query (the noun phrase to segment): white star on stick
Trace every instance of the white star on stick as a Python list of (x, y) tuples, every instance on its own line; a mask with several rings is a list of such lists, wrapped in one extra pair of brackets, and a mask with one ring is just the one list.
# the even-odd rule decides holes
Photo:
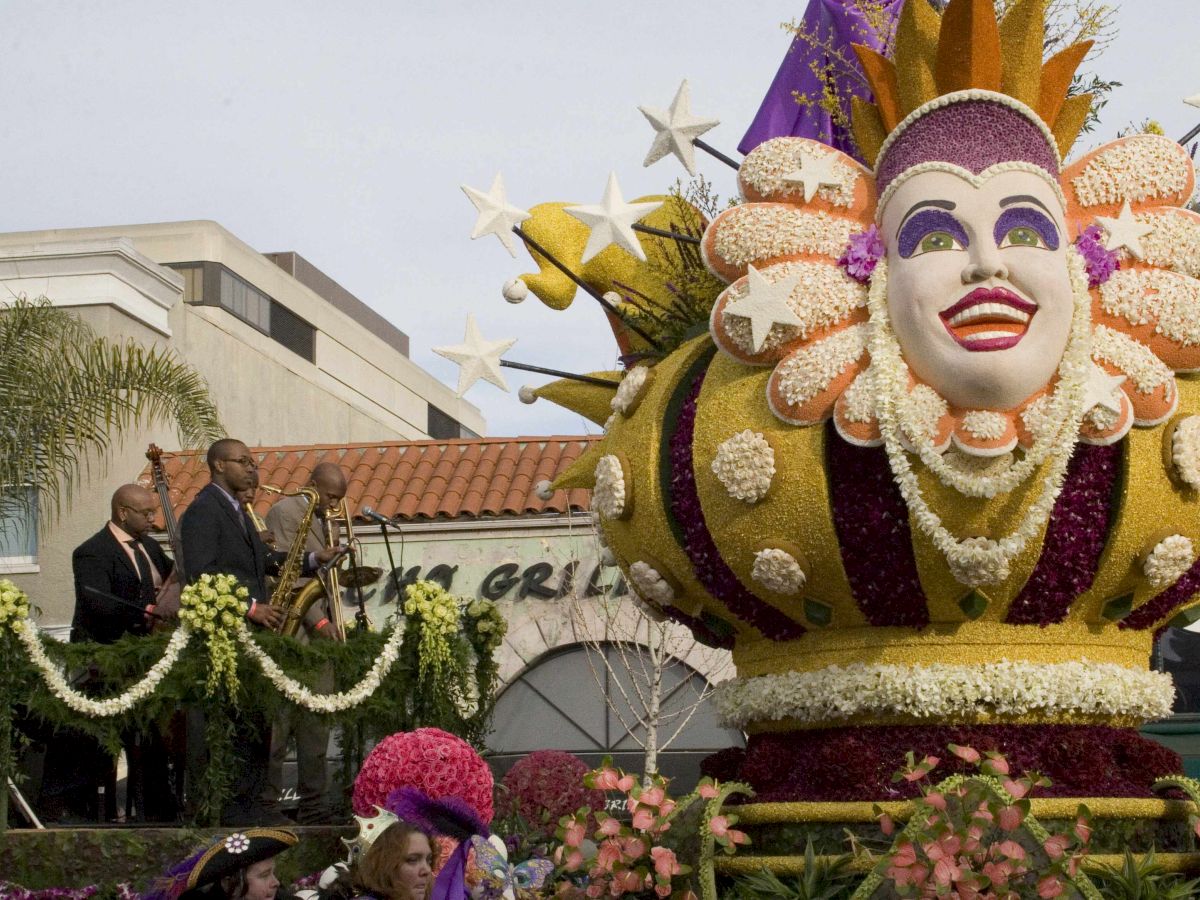
[(464, 342), (458, 345), (431, 348), (433, 352), (460, 365), (457, 393), (461, 398), (481, 377), (506, 391), (510, 390), (501, 374), (500, 357), (516, 343), (516, 339), (505, 339), (493, 341), (484, 340), (479, 331), (473, 315), (468, 314)]
[(686, 78), (681, 83), (669, 108), (665, 111), (655, 107), (639, 106), (638, 108), (656, 132), (654, 140), (643, 165), (648, 167), (670, 153), (678, 158), (690, 175), (696, 175), (694, 140), (720, 123), (718, 119), (705, 119), (692, 115), (690, 108), (690, 91)]
[(532, 217), (530, 213), (511, 204), (507, 200), (506, 193), (501, 174), (497, 173), (490, 190), (486, 193), (466, 185), (459, 185), (479, 213), (470, 238), (475, 239), (488, 234), (495, 234), (514, 259), (517, 255), (512, 227)]
[(753, 352), (758, 353), (775, 324), (801, 326), (803, 322), (789, 304), (788, 299), (800, 280), (800, 275), (794, 275), (775, 282), (770, 282), (752, 266), (747, 269), (747, 292), (745, 296), (725, 307), (726, 314), (748, 319), (751, 324)]
[(1185, 99), (1184, 102), (1189, 105), (1196, 107), (1200, 107), (1200, 93), (1193, 96)]
[(1144, 249), (1140, 239), (1154, 232), (1154, 226), (1140, 223), (1135, 218), (1128, 200), (1126, 200), (1117, 218), (1097, 216), (1097, 220), (1107, 233), (1105, 248), (1110, 251), (1125, 247), (1137, 259), (1144, 259)]
[(800, 150), (797, 157), (798, 168), (783, 176), (783, 181), (788, 186), (803, 186), (805, 203), (810, 203), (820, 186), (840, 187), (842, 179), (837, 170), (836, 156), (831, 152), (820, 157), (805, 150)]
[(563, 208), (565, 212), (587, 225), (592, 229), (580, 263), (585, 263), (610, 245), (615, 243), (642, 261), (646, 262), (646, 256), (632, 228), (634, 224), (663, 205), (662, 201), (654, 202), (625, 203), (615, 173), (610, 174), (602, 201), (597, 205), (574, 206)]
[(1111, 375), (1104, 369), (1092, 362), (1087, 384), (1085, 389), (1084, 410), (1085, 414), (1098, 406), (1109, 410), (1116, 414), (1121, 414), (1121, 397), (1115, 392), (1126, 380), (1125, 376)]

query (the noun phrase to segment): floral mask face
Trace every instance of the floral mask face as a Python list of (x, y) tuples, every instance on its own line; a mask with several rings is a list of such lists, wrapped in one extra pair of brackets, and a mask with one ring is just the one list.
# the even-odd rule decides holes
[(1000, 172), (978, 185), (945, 170), (914, 174), (898, 187), (885, 208), (881, 223), (889, 264), (888, 312), (903, 354), (912, 372), (953, 406), (970, 409), (1012, 410), (1048, 385), (1059, 366), (1070, 335), (1073, 301), (1067, 258), (1069, 243), (1061, 201), (1045, 179), (1027, 171)]

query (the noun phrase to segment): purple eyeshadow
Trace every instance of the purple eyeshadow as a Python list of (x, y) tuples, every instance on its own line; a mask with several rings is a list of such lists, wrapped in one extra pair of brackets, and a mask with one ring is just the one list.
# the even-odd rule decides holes
[(912, 216), (905, 224), (901, 230), (898, 241), (900, 255), (905, 258), (911, 257), (923, 239), (932, 232), (943, 231), (953, 235), (965, 249), (969, 244), (969, 239), (961, 224), (951, 215), (943, 210), (927, 209)]
[(1014, 207), (1003, 212), (995, 225), (994, 236), (997, 247), (1001, 244), (1005, 236), (1013, 229), (1019, 227), (1026, 227), (1038, 233), (1050, 250), (1057, 250), (1059, 246), (1059, 234), (1055, 225), (1045, 214), (1031, 207)]

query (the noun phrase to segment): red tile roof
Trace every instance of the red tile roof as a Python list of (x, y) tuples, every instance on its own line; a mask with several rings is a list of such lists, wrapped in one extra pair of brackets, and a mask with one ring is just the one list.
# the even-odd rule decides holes
[[(588, 510), (591, 492), (580, 488), (557, 492), (546, 502), (534, 493), (538, 481), (552, 480), (599, 438), (589, 437), (553, 436), (412, 441), (249, 448), (259, 463), (260, 482), (292, 491), (307, 483), (312, 470), (320, 461), (338, 464), (348, 476), (347, 504), (355, 513), (368, 506), (385, 515), (403, 520), (518, 515)], [(209, 480), (203, 451), (164, 452), (162, 458), (174, 511), (178, 517)], [(261, 491), (255, 507), (263, 515), (277, 499)], [(138, 478), (141, 484), (152, 485), (149, 465)]]

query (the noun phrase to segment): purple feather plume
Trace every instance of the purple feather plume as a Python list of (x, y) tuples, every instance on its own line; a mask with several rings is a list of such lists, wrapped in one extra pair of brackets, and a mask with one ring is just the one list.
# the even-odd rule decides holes
[(142, 900), (174, 900), (185, 890), (187, 878), (194, 867), (217, 839), (215, 838), (188, 857), (174, 865), (154, 880), (146, 894), (142, 895)]
[(406, 785), (389, 792), (384, 807), (404, 821), (432, 833), (464, 842), (474, 835), (488, 836), (489, 829), (472, 807), (459, 797), (447, 797), (437, 800), (430, 799), (421, 789)]

